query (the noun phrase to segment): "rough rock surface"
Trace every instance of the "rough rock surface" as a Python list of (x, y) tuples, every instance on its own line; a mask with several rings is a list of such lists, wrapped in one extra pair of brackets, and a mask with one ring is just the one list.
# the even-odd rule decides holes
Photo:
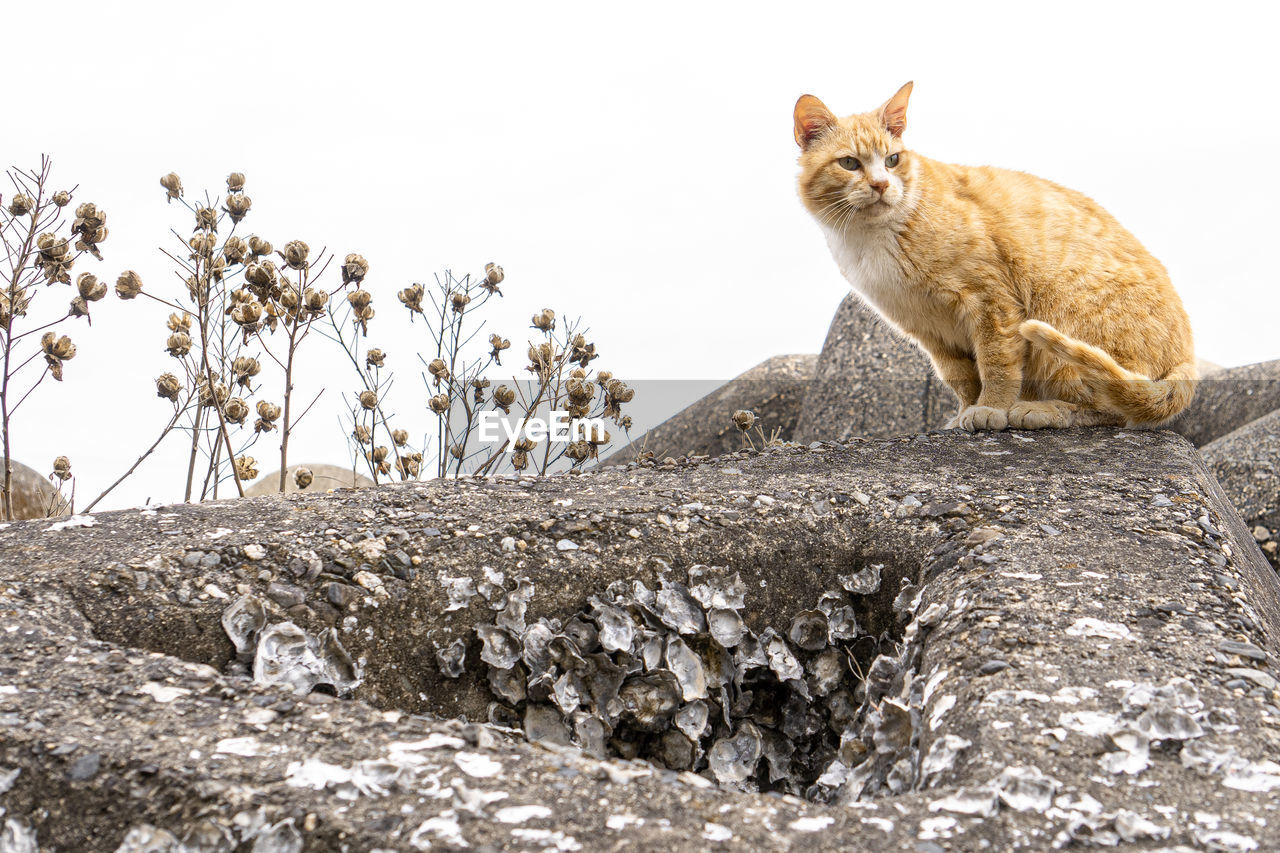
[(1280, 408), (1280, 359), (1221, 370), (1204, 379), (1198, 384), (1195, 397), (1187, 410), (1168, 426), (1200, 447), (1246, 424)]
[(842, 302), (833, 318), (795, 433), (795, 440), (804, 444), (817, 440), (841, 441), (857, 437), (885, 437), (918, 433), (942, 427), (958, 408), (955, 395), (935, 375), (928, 357), (912, 343), (896, 333), (852, 292)]
[[(323, 463), (311, 464), (291, 465), (286, 480), (286, 493), (293, 493), (299, 491), (294, 478), (294, 472), (300, 467), (308, 468), (313, 473), (313, 481), (305, 491), (318, 492), (341, 488), (357, 488), (373, 486), (373, 481), (368, 477), (349, 468)], [(256, 497), (278, 493), (279, 468), (246, 487), (246, 497)]]
[[(1170, 432), (1078, 431), (941, 435), (739, 454), (699, 464), (618, 468), (545, 480), (405, 484), (324, 495), (302, 494), (98, 514), (95, 518), (13, 523), (0, 530), (0, 806), (10, 850), (26, 839), (64, 850), (245, 849), (264, 851), (474, 849), (1047, 850), (1059, 845), (1126, 842), (1128, 849), (1269, 850), (1280, 814), (1280, 710), (1275, 682), (1280, 604), (1276, 578), (1193, 448)], [(478, 592), (495, 570), (531, 584), (526, 618), (571, 616), (614, 581), (692, 581), (696, 564), (732, 568), (745, 584), (743, 615), (752, 631), (786, 630), (847, 572), (874, 560), (883, 570), (877, 590), (855, 599), (860, 618), (892, 642), (908, 665), (880, 706), (902, 708), (895, 725), (872, 726), (873, 760), (893, 759), (902, 792), (838, 806), (715, 786), (703, 776), (522, 742), (518, 731), (421, 715), (485, 718), (491, 701), (474, 629), (495, 619), (491, 595)], [(222, 674), (238, 664), (220, 620), (239, 596), (264, 603), (264, 617), (320, 633), (330, 622), (364, 676), (351, 701)], [(456, 680), (442, 675), (436, 653), (458, 638), (466, 645), (465, 670)]]
[(750, 369), (632, 441), (606, 459), (606, 464), (633, 460), (639, 451), (652, 452), (657, 459), (685, 456), (717, 456), (743, 449), (743, 436), (732, 423), (731, 416), (737, 410), (753, 411), (765, 435), (770, 437), (776, 429), (780, 440), (790, 440), (793, 436), (808, 385), (813, 376), (818, 356), (809, 354), (775, 356)]
[(1280, 569), (1280, 462), (1280, 409), (1245, 425), (1201, 448), (1201, 453), (1235, 507), (1260, 544), (1269, 560)]

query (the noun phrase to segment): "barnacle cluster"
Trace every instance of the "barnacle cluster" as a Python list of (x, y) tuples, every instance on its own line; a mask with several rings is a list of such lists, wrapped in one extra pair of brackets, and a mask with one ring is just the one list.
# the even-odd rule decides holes
[[(260, 600), (250, 596), (241, 596), (225, 609), (221, 617), (221, 625), (236, 648), (236, 666), (248, 670), (256, 682), (289, 684), (299, 696), (318, 690), (348, 696), (362, 681), (361, 667), (353, 660), (339, 641), (335, 630), (330, 628), (317, 635), (308, 632), (291, 622), (270, 623), (265, 607)], [(306, 471), (308, 485), (311, 472)]]
[[(575, 745), (592, 754), (646, 759), (674, 770), (696, 772), (733, 789), (781, 791), (825, 802), (904, 784), (891, 778), (917, 741), (919, 711), (899, 695), (915, 686), (906, 674), (912, 653), (893, 636), (869, 634), (859, 623), (856, 606), (880, 590), (882, 565), (872, 563), (841, 579), (841, 589), (821, 594), (814, 608), (800, 612), (780, 629), (751, 630), (743, 616), (747, 589), (739, 575), (720, 568), (693, 566), (686, 584), (664, 577), (654, 590), (641, 581), (615, 581), (583, 609), (564, 621), (542, 618), (527, 625), (524, 613), (534, 587), (525, 577), (513, 582), (490, 568), (476, 590), (496, 613), (494, 623), (475, 626), (491, 690), (490, 722), (523, 728), (530, 740)], [(465, 645), (458, 641), (436, 653), (443, 674), (457, 678), (463, 671)], [(915, 590), (905, 585), (894, 606), (909, 610)]]

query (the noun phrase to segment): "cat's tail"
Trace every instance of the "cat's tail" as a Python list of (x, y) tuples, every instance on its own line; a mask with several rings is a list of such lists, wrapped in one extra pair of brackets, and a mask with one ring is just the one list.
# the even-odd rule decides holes
[(1124, 368), (1102, 349), (1063, 334), (1049, 324), (1034, 319), (1020, 324), (1019, 333), (1035, 347), (1076, 368), (1099, 397), (1105, 407), (1122, 415), (1130, 426), (1154, 426), (1169, 420), (1188, 406), (1194, 394), (1197, 372), (1194, 362), (1185, 362), (1176, 366), (1163, 377), (1154, 379)]

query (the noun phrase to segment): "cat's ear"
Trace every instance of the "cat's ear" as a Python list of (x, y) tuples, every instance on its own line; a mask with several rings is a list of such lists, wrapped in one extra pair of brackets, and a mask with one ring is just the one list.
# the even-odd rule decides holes
[(909, 99), (913, 86), (913, 82), (908, 82), (900, 88), (896, 94), (880, 108), (879, 114), (882, 124), (894, 138), (900, 138), (905, 129), (906, 125), (906, 111)]
[(794, 109), (794, 134), (797, 144), (804, 150), (816, 139), (836, 124), (837, 119), (817, 97), (806, 94), (799, 98)]

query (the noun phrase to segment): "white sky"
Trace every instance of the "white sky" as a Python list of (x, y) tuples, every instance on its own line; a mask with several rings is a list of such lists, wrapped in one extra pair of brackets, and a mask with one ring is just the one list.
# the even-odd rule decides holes
[[(461, 273), (495, 260), (507, 269), (506, 298), (489, 323), (521, 348), (529, 315), (542, 306), (585, 319), (603, 356), (596, 364), (629, 379), (726, 379), (775, 354), (819, 351), (833, 311), (848, 289), (796, 194), (791, 109), (799, 93), (814, 93), (840, 114), (871, 109), (912, 78), (907, 144), (932, 158), (1024, 169), (1084, 191), (1103, 203), (1167, 265), (1192, 317), (1200, 356), (1229, 366), (1280, 357), (1275, 246), (1280, 173), (1273, 13), (1264, 3), (841, 3), (776, 5), (765, 15), (742, 3), (553, 4), (515, 3), (26, 3), (3, 10), (4, 163), (33, 167), (42, 151), (55, 157), (55, 182), (106, 208), (111, 231), (102, 265), (80, 264), (110, 281), (131, 267), (153, 286), (172, 274), (156, 247), (172, 245), (168, 227), (191, 228), (181, 208), (165, 205), (159, 176), (177, 170), (189, 191), (220, 191), (228, 171), (244, 171), (255, 207), (241, 230), (367, 256), (378, 314), (373, 335), (399, 366), (399, 408), (419, 410), (425, 400), (413, 356), (417, 328), (403, 323), (395, 291), (448, 266)], [(112, 297), (94, 307), (95, 326), (70, 326), (79, 350), (62, 387), (42, 386), (15, 421), (15, 457), (45, 472), (56, 453), (69, 453), (79, 477), (81, 505), (132, 461), (168, 416), (151, 380), (170, 367), (160, 307)], [(337, 395), (355, 379), (340, 373), (303, 378), (301, 396), (328, 383), (328, 408), (302, 427), (293, 461), (342, 461), (346, 450), (335, 422)], [(180, 498), (181, 437), (121, 491), (111, 505)], [(270, 442), (254, 449), (264, 473), (272, 468)], [(71, 294), (44, 290), (45, 309)]]

